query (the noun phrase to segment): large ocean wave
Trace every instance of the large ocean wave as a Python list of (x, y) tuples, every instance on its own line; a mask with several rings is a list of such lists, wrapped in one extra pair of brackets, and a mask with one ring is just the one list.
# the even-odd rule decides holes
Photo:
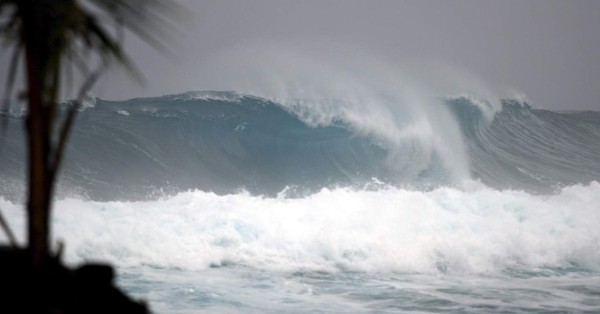
[[(252, 194), (274, 196), (286, 188), (289, 196), (307, 196), (323, 188), (350, 187), (360, 190), (379, 185), (425, 190), (446, 186), (461, 188), (477, 181), (496, 189), (523, 190), (532, 193), (553, 193), (566, 186), (600, 180), (600, 112), (563, 113), (534, 109), (522, 102), (506, 100), (498, 107), (471, 97), (434, 98), (423, 101), (382, 96), (375, 99), (272, 99), (230, 92), (190, 92), (182, 94), (115, 102), (91, 98), (80, 114), (69, 148), (59, 188), (59, 197), (77, 196), (97, 200), (145, 200), (195, 189), (214, 192), (221, 195), (246, 191)], [(24, 159), (22, 114), (8, 115), (8, 130), (0, 149), (0, 194), (13, 200), (22, 195)]]

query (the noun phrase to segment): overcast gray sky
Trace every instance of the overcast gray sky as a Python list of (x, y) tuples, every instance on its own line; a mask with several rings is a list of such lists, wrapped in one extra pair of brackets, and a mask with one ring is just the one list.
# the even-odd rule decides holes
[[(269, 60), (282, 51), (293, 52), (284, 62), (293, 63), (305, 54), (325, 65), (346, 59), (345, 64), (371, 59), (398, 71), (399, 76), (418, 76), (421, 68), (426, 80), (450, 82), (467, 77), (478, 84), (455, 84), (456, 92), (474, 92), (482, 85), (500, 97), (523, 96), (536, 107), (551, 109), (600, 109), (600, 1), (554, 0), (421, 0), (417, 1), (385, 0), (294, 0), (215, 0), (207, 1), (179, 0), (190, 14), (181, 25), (181, 30), (173, 31), (168, 43), (174, 56), (164, 56), (129, 36), (126, 43), (129, 53), (147, 77), (147, 84), (141, 87), (125, 76), (111, 73), (96, 87), (95, 94), (103, 98), (118, 99), (183, 92), (189, 90), (219, 89), (240, 90), (246, 86), (238, 86), (236, 68), (241, 62), (250, 67), (254, 61), (268, 72)], [(361, 71), (353, 71), (352, 75), (360, 76)], [(275, 66), (283, 67), (281, 59)], [(352, 57), (359, 51), (361, 58)]]

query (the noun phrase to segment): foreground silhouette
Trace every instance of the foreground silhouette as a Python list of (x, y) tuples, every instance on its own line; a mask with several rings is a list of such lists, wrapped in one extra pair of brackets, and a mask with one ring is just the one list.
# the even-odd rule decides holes
[[(82, 100), (102, 72), (112, 63), (122, 65), (135, 74), (134, 68), (121, 47), (122, 30), (127, 29), (151, 44), (160, 46), (151, 26), (161, 19), (169, 5), (162, 0), (129, 1), (125, 0), (0, 0), (0, 34), (13, 48), (11, 63), (7, 68), (8, 76), (2, 111), (10, 110), (10, 99), (24, 100), (26, 115), (24, 126), (27, 136), (27, 247), (23, 249), (18, 248), (6, 224), (2, 224), (13, 246), (1, 249), (0, 266), (3, 305), (20, 313), (45, 313), (146, 312), (144, 307), (130, 301), (112, 285), (113, 270), (109, 266), (89, 265), (71, 270), (62, 265), (60, 260), (51, 253), (51, 226), (52, 202), (56, 182), (71, 129)], [(80, 82), (76, 99), (67, 103), (65, 109), (60, 107), (61, 93), (64, 89), (62, 74), (78, 72), (76, 77)], [(12, 93), (21, 62), (25, 90)], [(75, 80), (70, 76), (69, 85)]]
[(88, 264), (75, 269), (70, 269), (62, 265), (60, 258), (46, 255), (42, 264), (44, 268), (41, 272), (33, 270), (33, 265), (29, 263), (27, 251), (4, 247), (0, 247), (0, 277), (3, 281), (0, 285), (0, 294), (2, 301), (0, 312), (5, 313), (138, 313), (148, 313), (145, 304), (134, 302), (113, 285), (114, 271), (109, 265)]

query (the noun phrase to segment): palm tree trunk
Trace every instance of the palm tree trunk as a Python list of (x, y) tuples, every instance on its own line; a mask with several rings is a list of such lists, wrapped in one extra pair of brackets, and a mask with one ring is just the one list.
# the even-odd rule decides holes
[(47, 54), (43, 50), (44, 45), (37, 44), (44, 41), (43, 35), (44, 23), (39, 7), (32, 5), (31, 13), (28, 17), (31, 23), (23, 23), (31, 27), (24, 30), (25, 43), (27, 83), (28, 89), (27, 94), (29, 106), (26, 127), (28, 139), (28, 170), (29, 184), (27, 204), (28, 216), (28, 234), (29, 248), (33, 265), (37, 267), (41, 267), (45, 256), (48, 251), (49, 243), (50, 192), (49, 159), (50, 138), (45, 95), (45, 79), (44, 72), (47, 65)]

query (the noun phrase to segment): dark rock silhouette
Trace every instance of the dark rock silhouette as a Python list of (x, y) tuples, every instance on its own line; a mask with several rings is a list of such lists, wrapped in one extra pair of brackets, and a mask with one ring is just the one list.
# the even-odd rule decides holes
[(51, 256), (46, 256), (43, 269), (37, 269), (32, 265), (30, 256), (26, 250), (0, 246), (0, 277), (2, 281), (0, 288), (0, 313), (135, 313), (149, 313), (145, 304), (133, 301), (113, 284), (114, 271), (111, 266), (99, 264), (86, 264), (75, 269), (71, 269), (62, 264), (59, 257)]

